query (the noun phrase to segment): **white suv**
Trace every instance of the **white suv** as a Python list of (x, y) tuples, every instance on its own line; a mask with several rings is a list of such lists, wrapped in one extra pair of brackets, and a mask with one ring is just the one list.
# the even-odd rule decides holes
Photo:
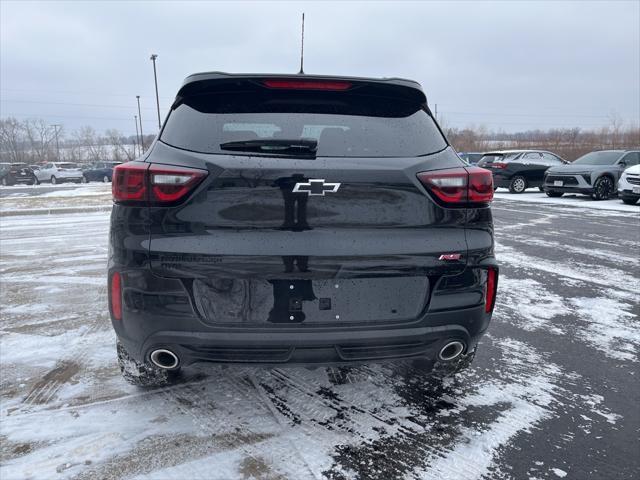
[(640, 164), (627, 168), (622, 174), (618, 183), (618, 194), (624, 203), (634, 205), (640, 198)]
[(76, 163), (60, 162), (56, 162), (52, 163), (47, 163), (35, 172), (38, 182), (45, 182), (49, 181), (53, 184), (55, 184), (66, 181), (82, 182), (83, 178), (83, 173)]

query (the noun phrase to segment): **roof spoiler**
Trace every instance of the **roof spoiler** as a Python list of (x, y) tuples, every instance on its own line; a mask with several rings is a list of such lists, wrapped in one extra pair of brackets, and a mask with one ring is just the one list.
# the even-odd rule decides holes
[(411, 80), (396, 78), (385, 78), (379, 79), (371, 78), (317, 75), (265, 74), (231, 74), (219, 72), (193, 74), (186, 78), (175, 99), (172, 109), (177, 107), (185, 97), (206, 93), (242, 91), (249, 89), (286, 89), (288, 84), (292, 89), (303, 90), (327, 90), (396, 97), (422, 105), (427, 105), (427, 99), (419, 83)]

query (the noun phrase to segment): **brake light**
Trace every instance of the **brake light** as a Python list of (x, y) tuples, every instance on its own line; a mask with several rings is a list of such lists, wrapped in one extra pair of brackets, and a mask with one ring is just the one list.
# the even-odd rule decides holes
[(463, 205), (469, 203), (489, 203), (493, 198), (493, 180), (491, 172), (485, 169), (477, 167), (460, 167), (449, 169), (418, 173), (417, 176), (421, 183), (442, 202), (453, 205)]
[(186, 167), (178, 167), (154, 164), (129, 162), (119, 165), (114, 168), (112, 187), (113, 198), (115, 202), (149, 202), (153, 204), (165, 204), (177, 202), (187, 196), (207, 176), (208, 171)]
[(488, 170), (478, 167), (465, 167), (469, 175), (468, 201), (474, 203), (487, 203), (492, 201), (494, 192), (493, 179), (492, 173)]
[(485, 294), (485, 312), (489, 313), (493, 311), (496, 297), (497, 287), (498, 274), (496, 268), (489, 268), (487, 271), (487, 278)]
[(264, 86), (271, 88), (279, 89), (302, 90), (314, 90), (337, 91), (341, 91), (348, 90), (353, 85), (349, 82), (343, 81), (305, 80), (288, 79), (270, 79), (262, 81)]
[(492, 167), (490, 168), (500, 169), (504, 169), (507, 167), (507, 163), (501, 162), (493, 162), (490, 166)]
[(119, 272), (114, 272), (111, 278), (110, 300), (111, 310), (113, 316), (115, 320), (122, 320), (122, 294), (121, 277)]
[(143, 163), (124, 163), (114, 168), (112, 176), (112, 197), (115, 202), (134, 201), (145, 201), (147, 189), (146, 184), (146, 171), (149, 167), (149, 164)]

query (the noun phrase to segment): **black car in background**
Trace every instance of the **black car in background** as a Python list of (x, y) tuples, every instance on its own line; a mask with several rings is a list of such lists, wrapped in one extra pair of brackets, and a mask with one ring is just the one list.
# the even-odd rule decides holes
[(606, 200), (617, 193), (618, 180), (625, 169), (640, 164), (640, 150), (603, 150), (588, 153), (568, 165), (553, 167), (546, 172), (544, 183), (544, 190), (549, 197), (559, 197), (566, 193), (580, 193), (589, 195), (596, 200)]
[(33, 185), (37, 183), (37, 180), (33, 170), (26, 163), (0, 163), (0, 183), (4, 186), (9, 186), (17, 184), (22, 184)]
[(182, 86), (158, 138), (143, 160), (124, 163), (114, 168), (108, 275), (110, 316), (116, 333), (119, 364), (125, 378), (137, 385), (160, 385), (171, 381), (176, 371), (195, 362), (262, 364), (342, 365), (403, 359), (425, 374), (453, 372), (469, 364), (492, 315), (498, 279), (490, 204), (494, 191), (489, 171), (467, 165), (458, 157), (437, 126), (420, 85), (410, 80), (315, 76), (239, 75), (216, 72), (191, 75)]
[(92, 165), (83, 168), (83, 183), (94, 181), (98, 181), (102, 182), (107, 183), (112, 181), (113, 171), (114, 167), (120, 164), (122, 162), (99, 162)]
[(567, 163), (564, 159), (550, 152), (541, 150), (504, 150), (485, 153), (476, 166), (492, 171), (495, 188), (501, 187), (508, 188), (511, 193), (522, 193), (528, 188), (538, 188), (542, 190), (545, 170), (553, 166), (560, 166)]
[(480, 161), (484, 154), (479, 152), (459, 152), (458, 155), (469, 164), (472, 165), (476, 165)]

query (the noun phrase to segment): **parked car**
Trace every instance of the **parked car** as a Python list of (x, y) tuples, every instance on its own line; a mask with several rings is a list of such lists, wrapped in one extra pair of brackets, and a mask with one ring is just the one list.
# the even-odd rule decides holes
[(38, 182), (50, 182), (53, 184), (70, 181), (78, 183), (82, 182), (83, 178), (83, 174), (82, 171), (77, 164), (68, 162), (52, 162), (41, 166), (40, 169), (35, 172)]
[(113, 169), (115, 166), (120, 164), (122, 162), (99, 162), (95, 164), (87, 167), (83, 169), (83, 182), (98, 181), (106, 183), (112, 181)]
[(637, 164), (626, 169), (622, 174), (618, 183), (618, 194), (624, 203), (632, 205), (636, 203), (640, 198), (640, 164)]
[(608, 150), (587, 153), (570, 164), (551, 168), (546, 173), (544, 183), (544, 190), (549, 197), (559, 197), (568, 192), (591, 195), (595, 200), (605, 200), (616, 193), (618, 181), (621, 174), (626, 168), (640, 164), (640, 151)]
[(568, 162), (557, 155), (547, 151), (539, 150), (505, 150), (485, 153), (478, 163), (479, 167), (488, 169), (493, 173), (494, 188), (502, 187), (508, 188), (511, 193), (523, 193), (526, 189), (535, 187), (542, 189), (544, 174), (549, 167), (562, 165)]
[(7, 186), (13, 185), (18, 183), (32, 185), (36, 183), (36, 178), (34, 172), (27, 164), (21, 163), (0, 163), (0, 184)]
[(182, 85), (158, 139), (143, 160), (124, 163), (114, 168), (108, 275), (110, 315), (118, 340), (118, 362), (125, 378), (137, 385), (161, 385), (171, 381), (176, 371), (195, 362), (270, 364), (354, 364), (404, 358), (424, 366), (424, 373), (452, 371), (468, 365), (492, 315), (498, 277), (490, 203), (494, 193), (489, 171), (466, 165), (447, 143), (429, 110), (420, 84), (409, 80), (311, 76), (238, 75), (217, 72), (192, 75)]
[(483, 153), (477, 152), (459, 152), (458, 155), (469, 164), (472, 165), (476, 165), (481, 158), (483, 157)]

